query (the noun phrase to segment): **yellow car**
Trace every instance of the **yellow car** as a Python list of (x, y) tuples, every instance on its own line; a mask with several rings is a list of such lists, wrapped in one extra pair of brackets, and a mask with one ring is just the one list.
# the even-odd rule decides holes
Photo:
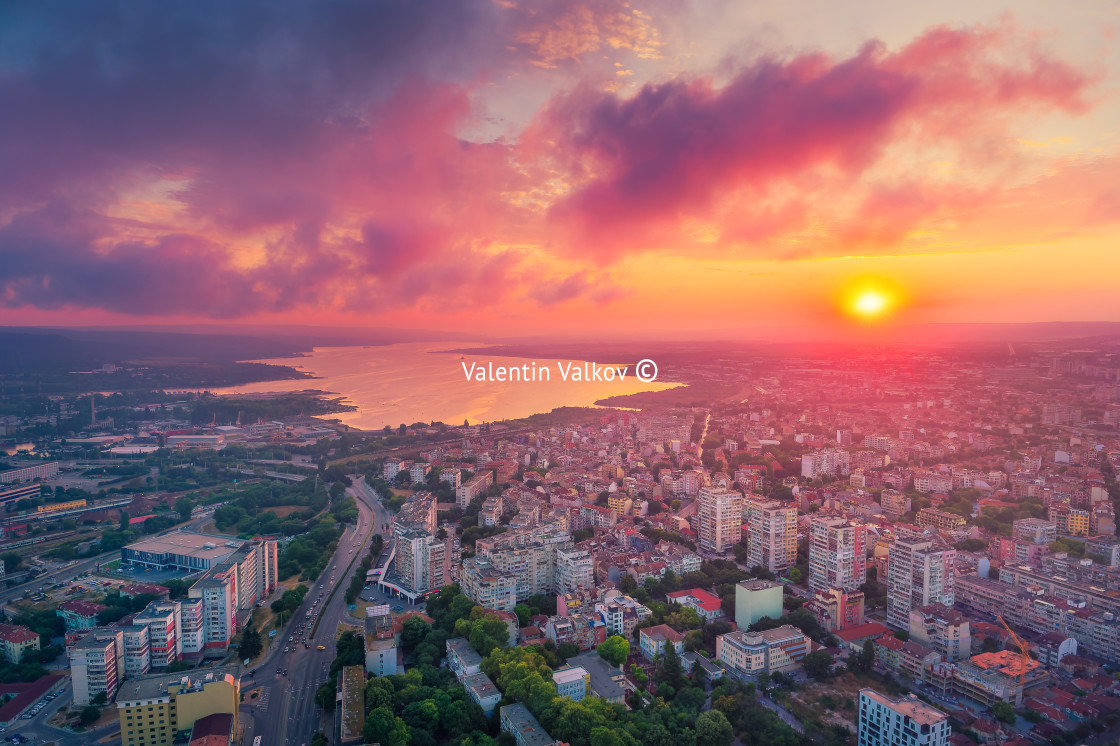
[(318, 647), (317, 645), (317, 650), (321, 651), (325, 650), (325, 647), (321, 645), (319, 645)]

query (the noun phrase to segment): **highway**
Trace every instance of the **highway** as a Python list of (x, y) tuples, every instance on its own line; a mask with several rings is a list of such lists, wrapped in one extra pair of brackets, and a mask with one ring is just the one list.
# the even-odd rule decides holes
[[(273, 638), (270, 650), (257, 666), (254, 677), (242, 676), (242, 691), (262, 686), (262, 697), (243, 703), (241, 710), (245, 730), (242, 743), (250, 744), (255, 736), (262, 736), (263, 744), (290, 744), (297, 746), (310, 743), (313, 734), (323, 728), (322, 712), (313, 701), (316, 689), (328, 679), (330, 665), (335, 656), (336, 627), (348, 615), (345, 592), (353, 572), (368, 549), (368, 541), (377, 527), (388, 521), (388, 515), (374, 494), (358, 477), (348, 493), (355, 498), (359, 509), (358, 527), (347, 527), (331, 562), (321, 578), (313, 584), (302, 606), (295, 613), (294, 620)], [(307, 639), (310, 647), (292, 641), (321, 591), (322, 597), (317, 625)], [(326, 649), (318, 652), (318, 644)]]

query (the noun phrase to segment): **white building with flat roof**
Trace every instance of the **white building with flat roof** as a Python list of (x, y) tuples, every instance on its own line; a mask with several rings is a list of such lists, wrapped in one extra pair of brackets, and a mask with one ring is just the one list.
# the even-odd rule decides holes
[(951, 735), (948, 715), (920, 700), (913, 694), (894, 699), (870, 689), (861, 689), (859, 699), (858, 746), (947, 746)]

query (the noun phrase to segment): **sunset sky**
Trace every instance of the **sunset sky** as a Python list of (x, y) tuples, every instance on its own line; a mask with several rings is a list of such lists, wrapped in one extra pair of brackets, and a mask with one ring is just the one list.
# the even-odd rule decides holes
[(486, 331), (487, 335), (657, 330), (672, 334), (784, 324), (1086, 320), (1120, 320), (1120, 3), (1112, 0), (905, 3), (864, 0), (837, 2), (432, 0), (424, 2), (28, 2), (0, 7), (0, 324), (287, 323)]

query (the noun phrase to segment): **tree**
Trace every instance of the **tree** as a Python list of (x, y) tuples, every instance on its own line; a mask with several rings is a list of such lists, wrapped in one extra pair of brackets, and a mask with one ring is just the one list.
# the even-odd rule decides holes
[(679, 689), (684, 680), (684, 670), (679, 656), (673, 643), (666, 641), (661, 665), (658, 671), (660, 681), (668, 684), (675, 689)]
[(333, 711), (336, 700), (336, 686), (331, 682), (326, 682), (317, 688), (314, 696), (314, 700), (317, 706), (327, 712)]
[(101, 715), (101, 709), (91, 704), (83, 709), (80, 714), (79, 718), (82, 725), (87, 726), (97, 721)]
[(630, 644), (624, 637), (617, 635), (612, 635), (597, 647), (597, 651), (600, 657), (613, 666), (620, 668), (625, 662), (629, 655), (630, 649)]
[(1013, 706), (1007, 702), (999, 701), (994, 704), (991, 708), (994, 717), (1000, 721), (1009, 724), (1013, 724), (1017, 721), (1017, 716)]
[(531, 614), (531, 610), (525, 603), (520, 603), (515, 606), (514, 611), (518, 618), (519, 626), (522, 627), (528, 626)]
[(898, 630), (893, 633), (894, 637), (899, 640), (905, 642), (909, 640), (909, 632), (905, 630)]
[(252, 659), (259, 655), (262, 650), (262, 642), (260, 634), (256, 629), (250, 626), (243, 632), (239, 646), (239, 657), (243, 658)]
[(832, 656), (822, 650), (818, 650), (805, 656), (802, 660), (802, 665), (803, 669), (808, 676), (819, 680), (827, 677), (831, 672)]
[(632, 594), (638, 587), (636, 579), (631, 574), (626, 574), (621, 577), (619, 584), (619, 587), (622, 592), (626, 594)]
[(175, 504), (175, 510), (183, 521), (189, 520), (195, 503), (188, 497), (184, 496), (179, 499)]
[(796, 584), (800, 584), (802, 582), (803, 578), (802, 572), (796, 567), (790, 569), (788, 576), (789, 576), (790, 581)]
[(99, 693), (91, 700), (91, 704), (95, 706), (104, 706), (107, 702), (107, 693), (103, 691)]
[(367, 717), (363, 730), (363, 736), (367, 742), (379, 742), (387, 746), (407, 746), (410, 741), (410, 728), (387, 707), (380, 707), (372, 710)]
[(696, 723), (696, 746), (729, 746), (734, 739), (734, 731), (731, 724), (723, 713), (718, 710), (711, 710), (700, 715)]
[(329, 746), (329, 741), (326, 735), (322, 732), (317, 732), (312, 737), (310, 744), (310, 746)]

